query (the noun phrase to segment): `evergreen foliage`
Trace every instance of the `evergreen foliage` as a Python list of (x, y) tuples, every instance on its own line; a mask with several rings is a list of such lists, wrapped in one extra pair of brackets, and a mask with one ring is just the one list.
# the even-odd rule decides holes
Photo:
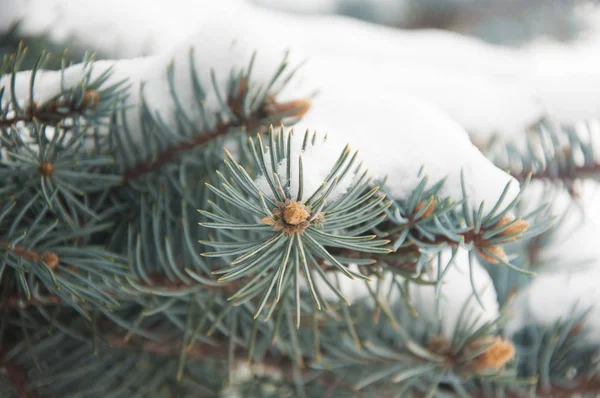
[[(233, 71), (227, 87), (199, 79), (190, 53), (196, 111), (190, 115), (179, 102), (172, 63), (165, 71), (175, 108), (177, 127), (172, 129), (143, 99), (139, 107), (139, 130), (133, 131), (126, 122), (123, 100), (134, 88), (125, 81), (108, 86), (110, 71), (93, 80), (88, 72), (76, 85), (63, 86), (54, 96), (38, 101), (34, 85), (47, 57), (43, 53), (31, 71), (29, 98), (17, 98), (14, 86), (25, 53), (23, 48), (4, 58), (0, 70), (9, 83), (0, 88), (0, 309), (0, 393), (4, 396), (108, 396), (245, 396), (249, 397), (524, 396), (556, 392), (585, 392), (597, 386), (597, 348), (581, 343), (583, 313), (564, 320), (549, 330), (535, 324), (509, 339), (502, 334), (507, 315), (503, 310), (497, 320), (481, 322), (464, 311), (450, 337), (443, 335), (438, 324), (417, 314), (410, 295), (412, 286), (430, 286), (439, 294), (459, 249), (468, 251), (473, 291), (468, 304), (482, 302), (471, 273), (477, 257), (490, 272), (503, 308), (511, 301), (512, 291), (533, 277), (531, 253), (550, 234), (551, 221), (545, 203), (523, 206), (520, 197), (502, 207), (504, 193), (490, 212), (470, 206), (466, 196), (455, 198), (439, 196), (444, 180), (431, 183), (422, 169), (421, 182), (408, 198), (386, 199), (385, 181), (373, 181), (355, 153), (344, 149), (315, 192), (305, 192), (303, 157), (292, 150), (292, 133), (284, 127), (276, 131), (269, 125), (292, 124), (310, 108), (309, 99), (279, 102), (277, 94), (295, 72), (285, 60), (266, 88), (252, 82), (253, 57), (245, 69)], [(589, 143), (563, 129), (553, 133), (544, 128), (539, 138), (549, 145), (504, 148), (508, 166), (520, 165), (512, 173), (527, 185), (530, 179), (570, 184), (582, 178), (597, 177), (598, 167)], [(220, 109), (215, 115), (203, 103), (209, 91), (217, 94)], [(319, 137), (305, 133), (301, 151), (325, 144)], [(346, 294), (361, 285), (370, 294), (350, 304)], [(240, 146), (237, 155), (221, 150), (229, 139)], [(330, 199), (342, 180), (350, 180), (343, 195)], [(557, 142), (567, 142), (569, 151), (558, 151)], [(95, 64), (87, 57), (84, 64), (90, 72)]]

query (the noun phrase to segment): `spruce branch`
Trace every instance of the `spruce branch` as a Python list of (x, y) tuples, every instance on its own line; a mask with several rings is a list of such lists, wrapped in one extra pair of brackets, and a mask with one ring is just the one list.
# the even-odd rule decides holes
[[(408, 199), (396, 201), (387, 212), (389, 221), (378, 227), (378, 233), (392, 240), (395, 251), (389, 259), (400, 258), (404, 262), (414, 262), (416, 275), (420, 274), (427, 263), (427, 258), (445, 247), (462, 247), (475, 252), (488, 263), (501, 264), (524, 273), (530, 272), (518, 268), (511, 263), (503, 248), (506, 244), (531, 238), (540, 234), (550, 228), (552, 220), (542, 217), (547, 205), (543, 204), (527, 214), (517, 218), (512, 214), (520, 199), (518, 195), (510, 204), (503, 204), (504, 198), (509, 189), (510, 181), (506, 186), (503, 192), (489, 212), (485, 213), (483, 201), (478, 209), (472, 209), (465, 195), (459, 202), (454, 202), (449, 198), (441, 198), (439, 192), (445, 180), (439, 181), (430, 188), (426, 189), (427, 181), (426, 176)], [(526, 189), (529, 179), (522, 185), (522, 190)]]
[[(264, 126), (264, 119), (273, 120), (273, 116), (283, 117), (286, 116), (293, 116), (298, 117), (303, 115), (309, 107), (309, 102), (305, 101), (292, 101), (292, 102), (280, 104), (273, 102), (249, 117), (240, 118), (234, 122), (219, 122), (215, 128), (211, 130), (205, 130), (199, 133), (191, 140), (182, 142), (174, 146), (168, 147), (160, 152), (125, 170), (122, 176), (122, 183), (126, 185), (129, 181), (134, 180), (159, 169), (167, 163), (174, 161), (181, 153), (200, 147), (218, 138), (223, 137), (229, 133), (234, 129), (239, 129), (243, 131), (254, 131), (259, 129)], [(229, 99), (232, 111), (237, 112), (237, 99)]]
[[(295, 73), (294, 69), (287, 78), (281, 75), (288, 66), (285, 59), (273, 77), (271, 82), (264, 92), (256, 92), (255, 85), (251, 80), (255, 54), (246, 69), (239, 72), (232, 71), (230, 80), (226, 88), (218, 86), (213, 71), (211, 85), (208, 89), (206, 82), (201, 82), (195, 69), (193, 49), (190, 53), (190, 73), (192, 77), (192, 88), (201, 119), (195, 120), (186, 113), (178, 97), (175, 86), (172, 62), (167, 69), (167, 79), (175, 107), (175, 112), (182, 120), (174, 131), (165, 124), (160, 116), (149, 111), (143, 97), (141, 107), (142, 127), (148, 129), (146, 118), (151, 120), (151, 127), (161, 131), (163, 140), (170, 141), (174, 135), (179, 138), (167, 144), (157, 143), (158, 150), (152, 150), (149, 155), (134, 162), (123, 171), (122, 176), (123, 185), (160, 169), (170, 162), (177, 161), (183, 153), (199, 148), (235, 132), (249, 132), (260, 131), (271, 123), (280, 123), (283, 119), (292, 120), (300, 118), (310, 109), (311, 100), (301, 99), (284, 102), (277, 101), (277, 91), (269, 92), (276, 83), (285, 85)], [(218, 99), (220, 108), (217, 112), (204, 105), (209, 88)], [(214, 111), (218, 122), (211, 124), (209, 114)], [(143, 133), (144, 136), (153, 137), (154, 134)], [(226, 91), (225, 100), (221, 92)]]
[(505, 322), (503, 317), (476, 327), (466, 314), (459, 319), (452, 338), (440, 337), (430, 322), (412, 314), (405, 302), (393, 307), (400, 326), (396, 328), (387, 323), (375, 323), (369, 320), (374, 314), (364, 308), (353, 311), (357, 340), (346, 334), (334, 338), (327, 336), (323, 345), (326, 353), (321, 364), (312, 364), (314, 368), (340, 375), (353, 384), (355, 391), (380, 391), (388, 386), (393, 393), (403, 396), (429, 394), (433, 397), (435, 392), (448, 388), (458, 396), (471, 396), (478, 383), (493, 383), (502, 380), (509, 384), (522, 382), (516, 372), (517, 360), (513, 343), (498, 334), (498, 326)]
[(528, 179), (545, 181), (549, 183), (565, 185), (571, 192), (575, 181), (585, 179), (598, 179), (600, 175), (600, 164), (595, 143), (598, 139), (597, 132), (587, 125), (576, 127), (561, 126), (549, 121), (544, 121), (540, 123), (538, 131), (527, 135), (524, 142), (517, 142), (499, 143), (491, 147), (490, 154), (496, 164), (500, 167), (509, 171), (517, 180), (522, 182)]
[(0, 240), (0, 247), (3, 247), (7, 252), (12, 254), (25, 260), (31, 262), (42, 262), (46, 265), (53, 270), (59, 265), (60, 261), (59, 256), (55, 253), (51, 251), (44, 251), (43, 253), (39, 253), (33, 250), (25, 248), (21, 246), (17, 245), (13, 245), (9, 242)]
[(84, 301), (86, 305), (115, 308), (118, 304), (109, 292), (115, 289), (113, 277), (126, 274), (125, 259), (96, 245), (86, 242), (92, 235), (106, 230), (111, 225), (97, 225), (91, 224), (87, 227), (76, 230), (66, 229), (57, 222), (45, 224), (43, 217), (43, 211), (33, 220), (23, 219), (28, 222), (26, 227), (19, 225), (19, 215), (12, 220), (12, 228), (7, 230), (0, 229), (4, 235), (0, 249), (0, 259), (2, 259), (2, 280), (13, 277), (17, 287), (15, 294), (26, 299), (48, 296), (58, 296), (62, 303), (76, 309), (85, 319), (89, 317), (88, 311), (81, 306)]
[[(223, 200), (223, 204), (212, 203), (213, 212), (200, 211), (210, 221), (201, 223), (205, 227), (220, 230), (231, 230), (233, 234), (227, 240), (203, 241), (202, 243), (222, 250), (202, 254), (209, 257), (220, 257), (230, 262), (230, 267), (213, 272), (222, 275), (219, 280), (225, 284), (249, 276), (253, 279), (230, 298), (235, 306), (261, 296), (255, 316), (258, 316), (267, 303), (271, 302), (271, 314), (277, 302), (295, 285), (297, 308), (296, 320), (300, 321), (300, 279), (302, 273), (318, 310), (326, 304), (313, 281), (315, 270), (328, 285), (332, 286), (323, 272), (319, 262), (324, 261), (350, 279), (368, 279), (362, 275), (349, 270), (328, 248), (350, 248), (355, 251), (373, 253), (389, 253), (389, 249), (383, 247), (389, 241), (375, 239), (375, 235), (361, 236), (362, 232), (379, 223), (387, 206), (382, 195), (377, 195), (377, 188), (369, 188), (370, 180), (354, 164), (357, 156), (346, 147), (317, 191), (303, 193), (304, 181), (302, 155), (292, 158), (292, 133), (284, 133), (283, 127), (277, 134), (271, 129), (269, 135), (270, 146), (266, 149), (259, 134), (256, 142), (250, 138), (250, 147), (254, 156), (253, 168), (260, 171), (269, 188), (265, 193), (252, 179), (248, 171), (227, 153), (225, 175), (218, 173), (222, 183), (220, 189), (209, 184), (208, 188)], [(332, 201), (327, 200), (340, 180), (345, 178), (353, 180), (345, 197)], [(316, 135), (311, 141), (306, 133), (301, 151), (308, 150), (316, 144)], [(291, 174), (292, 162), (298, 162), (298, 176)], [(293, 179), (298, 185), (297, 192), (292, 191)], [(244, 231), (251, 231), (253, 236), (247, 237)], [(345, 299), (334, 287), (340, 298)]]
[(537, 390), (541, 396), (562, 392), (572, 391), (573, 394), (577, 392), (598, 393), (599, 389), (597, 369), (598, 365), (598, 356), (600, 348), (597, 344), (588, 340), (587, 335), (588, 331), (585, 325), (585, 319), (589, 313), (577, 311), (565, 319), (560, 320), (549, 326), (527, 324), (513, 336), (520, 354), (519, 366), (522, 374), (526, 376), (538, 378)]
[[(30, 73), (29, 86), (29, 99), (17, 98), (16, 87), (16, 77), (28, 49), (21, 45), (16, 53), (5, 57), (0, 63), (0, 130), (5, 132), (20, 123), (28, 124), (33, 122), (51, 124), (65, 128), (73, 127), (77, 124), (76, 119), (81, 118), (89, 125), (96, 125), (105, 122), (111, 115), (127, 87), (124, 80), (109, 86), (105, 84), (112, 74), (110, 68), (92, 80), (93, 58), (90, 54), (85, 56), (82, 65), (82, 76), (78, 82), (68, 87), (61, 85), (60, 91), (45, 99), (40, 103), (37, 99), (38, 95), (35, 86), (40, 73), (50, 58), (49, 54), (42, 52)], [(67, 65), (63, 60), (63, 73)]]

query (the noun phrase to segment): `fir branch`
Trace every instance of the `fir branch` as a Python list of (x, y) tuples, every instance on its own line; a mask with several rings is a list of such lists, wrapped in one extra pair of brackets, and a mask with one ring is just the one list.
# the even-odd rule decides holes
[[(234, 361), (240, 364), (259, 364), (266, 374), (279, 374), (288, 382), (294, 382), (297, 370), (307, 379), (315, 381), (326, 388), (333, 388), (342, 387), (350, 393), (352, 389), (350, 382), (342, 379), (333, 374), (325, 372), (317, 372), (309, 366), (313, 362), (313, 358), (303, 357), (301, 361), (305, 366), (298, 368), (296, 362), (287, 356), (275, 355), (268, 352), (259, 360), (249, 360), (247, 351), (243, 349), (237, 349), (235, 355)], [(181, 355), (182, 349), (182, 340), (174, 339), (164, 340), (156, 342), (141, 338), (126, 340), (119, 336), (105, 336), (105, 341), (111, 348), (128, 350), (134, 352), (139, 351), (171, 358), (175, 358)], [(223, 360), (228, 357), (229, 344), (219, 343), (214, 344), (204, 343), (196, 343), (186, 348), (186, 357), (195, 361), (201, 361), (209, 359)]]
[(510, 172), (512, 176), (520, 182), (524, 182), (530, 175), (530, 180), (541, 180), (551, 182), (567, 182), (571, 183), (576, 180), (591, 178), (596, 179), (600, 174), (600, 163), (594, 163), (574, 167), (567, 169), (562, 169), (558, 170), (549, 168), (533, 171), (529, 170), (513, 171)]
[(91, 89), (84, 92), (80, 99), (72, 98), (68, 100), (64, 98), (56, 98), (39, 106), (34, 102), (24, 110), (24, 113), (10, 117), (0, 117), (0, 128), (7, 128), (13, 126), (19, 122), (30, 122), (37, 121), (43, 123), (51, 123), (63, 119), (71, 118), (77, 116), (81, 116), (86, 111), (94, 108), (100, 101), (100, 94), (96, 91)]
[[(165, 145), (159, 145), (159, 149), (124, 170), (122, 174), (122, 185), (160, 169), (163, 166), (178, 159), (182, 153), (201, 147), (236, 130), (247, 132), (265, 132), (258, 130), (274, 123), (279, 124), (285, 118), (300, 118), (309, 110), (311, 104), (308, 99), (301, 99), (284, 102), (277, 102), (276, 93), (267, 91), (260, 98), (258, 94), (250, 101), (252, 85), (249, 81), (254, 61), (254, 55), (246, 71), (240, 72), (238, 77), (230, 80), (226, 89), (227, 95), (225, 100), (222, 99), (221, 88), (217, 84), (213, 73), (212, 89), (219, 100), (221, 108), (216, 114), (218, 121), (214, 126), (207, 122), (207, 113), (215, 111), (204, 107), (204, 102), (207, 94), (205, 89), (196, 74), (193, 49), (190, 53), (190, 72), (192, 76), (193, 92), (198, 102), (199, 112), (203, 117), (196, 125), (183, 109), (176, 93), (172, 62), (167, 69), (167, 78), (172, 98), (176, 108), (175, 112), (178, 117), (185, 121), (178, 124), (177, 133), (181, 135), (181, 140)], [(150, 114), (143, 99), (142, 101), (142, 119), (148, 118), (152, 119), (153, 125), (160, 130), (168, 130), (161, 118)], [(281, 78), (281, 74), (288, 65), (285, 59), (273, 78), (270, 87)], [(289, 77), (285, 78), (283, 84), (287, 83), (296, 71), (292, 71)], [(173, 136), (171, 131), (166, 131), (165, 138)]]
[[(356, 157), (347, 146), (334, 163), (316, 191), (304, 193), (304, 172), (301, 153), (316, 144), (316, 136), (309, 142), (309, 134), (305, 134), (301, 152), (292, 155), (292, 133), (284, 133), (283, 128), (276, 134), (270, 129), (269, 138), (270, 145), (266, 152), (259, 134), (256, 142), (249, 140), (254, 158), (254, 168), (260, 170), (268, 186), (264, 191), (252, 180), (247, 170), (227, 153), (226, 165), (229, 178), (218, 172), (222, 189), (206, 184), (225, 204), (211, 203), (214, 212), (199, 211), (208, 219), (202, 226), (219, 230), (229, 230), (240, 234), (233, 242), (217, 241), (200, 242), (218, 249), (225, 246), (234, 249), (203, 253), (208, 257), (222, 257), (229, 263), (229, 267), (213, 272), (222, 275), (218, 281), (226, 283), (248, 277), (253, 279), (230, 298), (240, 304), (258, 297), (262, 297), (254, 316), (258, 317), (269, 300), (273, 310), (280, 299), (295, 287), (297, 307), (297, 328), (300, 320), (300, 277), (306, 281), (317, 309), (326, 304), (313, 281), (312, 270), (316, 270), (329, 286), (329, 281), (321, 272), (319, 261), (324, 260), (350, 279), (369, 279), (363, 275), (352, 272), (330, 252), (330, 248), (346, 248), (369, 253), (389, 253), (390, 249), (384, 247), (389, 241), (375, 240), (376, 235), (360, 235), (383, 220), (382, 214), (390, 203), (384, 203), (385, 195), (377, 195), (378, 187), (372, 188), (365, 172), (361, 173), (360, 166), (353, 168)], [(345, 178), (352, 182), (345, 196), (331, 201), (329, 197), (339, 182)], [(299, 165), (297, 174), (292, 175), (292, 163)], [(255, 234), (249, 238), (246, 234), (246, 230)]]
[[(475, 228), (470, 228), (464, 231), (457, 231), (456, 234), (461, 238), (458, 240), (443, 234), (436, 234), (432, 237), (423, 237), (423, 241), (433, 245), (447, 245), (457, 247), (461, 244), (468, 245), (472, 245), (485, 260), (491, 263), (497, 264), (501, 260), (506, 262), (508, 259), (501, 245), (510, 242), (520, 239), (530, 225), (524, 220), (517, 220), (507, 215), (494, 224), (487, 227), (481, 227), (478, 232)], [(417, 240), (411, 240), (409, 244), (400, 248), (399, 252), (403, 254), (416, 254), (419, 250), (419, 245)], [(496, 233), (495, 238), (485, 238), (492, 232), (500, 230), (503, 231)], [(489, 251), (496, 255), (488, 254)]]
[[(19, 71), (27, 50), (22, 44), (16, 53), (2, 59), (0, 63), (0, 130), (7, 131), (18, 123), (48, 123), (60, 128), (64, 120), (72, 120), (80, 117), (85, 119), (87, 125), (97, 125), (105, 121), (115, 110), (115, 106), (126, 89), (125, 79), (110, 86), (105, 85), (111, 75), (110, 67), (92, 80), (93, 57), (87, 53), (81, 64), (81, 79), (67, 88), (61, 85), (61, 90), (40, 104), (36, 101), (37, 95), (35, 87), (40, 71), (44, 68), (50, 57), (48, 53), (42, 52), (30, 73), (28, 90), (29, 98), (18, 98), (15, 89), (16, 78)], [(63, 76), (67, 63), (63, 60)], [(74, 122), (68, 123), (67, 127), (79, 124)]]
[[(520, 217), (514, 217), (513, 212), (520, 199), (520, 195), (507, 204), (503, 203), (511, 183), (509, 182), (496, 202), (488, 212), (484, 214), (484, 202), (476, 209), (470, 207), (468, 198), (464, 192), (460, 201), (456, 202), (447, 197), (443, 199), (439, 196), (444, 180), (439, 181), (426, 190), (427, 176), (421, 182), (407, 199), (395, 201), (391, 208), (387, 211), (388, 221), (377, 228), (378, 235), (391, 238), (394, 252), (390, 259), (414, 261), (417, 273), (421, 272), (428, 257), (446, 247), (462, 247), (477, 252), (480, 257), (490, 264), (501, 264), (525, 274), (532, 274), (511, 264), (504, 250), (505, 244), (537, 236), (550, 228), (553, 220), (549, 217), (545, 217), (546, 204), (541, 205), (531, 212)], [(520, 190), (525, 190), (530, 179), (526, 179)]]
[(226, 135), (234, 128), (240, 128), (247, 131), (252, 131), (257, 129), (262, 126), (260, 118), (254, 117), (242, 121), (228, 122), (221, 122), (212, 130), (204, 130), (196, 135), (192, 140), (182, 142), (174, 146), (170, 146), (163, 150), (146, 158), (145, 160), (125, 170), (122, 175), (122, 184), (124, 185), (131, 181), (142, 177), (159, 169), (166, 164), (176, 160), (181, 153), (198, 148), (218, 138)]
[(539, 180), (557, 184), (563, 184), (570, 190), (574, 182), (581, 179), (597, 179), (600, 175), (600, 164), (595, 143), (598, 139), (597, 132), (587, 125), (576, 128), (558, 125), (549, 121), (542, 121), (537, 132), (527, 135), (522, 141), (504, 143), (500, 142), (491, 145), (489, 154), (493, 161), (501, 168), (508, 171), (514, 178), (521, 182), (526, 181), (529, 175), (531, 180)]
[[(283, 116), (291, 116), (300, 117), (310, 108), (310, 102), (303, 100), (297, 100), (278, 104), (272, 96), (268, 96), (264, 106), (256, 112), (252, 112), (249, 116), (244, 116), (239, 109), (241, 100), (246, 94), (242, 92), (236, 97), (229, 97), (227, 104), (239, 119), (226, 122), (220, 122), (212, 129), (206, 129), (194, 135), (192, 139), (175, 144), (149, 156), (144, 160), (125, 170), (122, 175), (122, 185), (142, 177), (159, 169), (166, 164), (175, 161), (181, 153), (201, 147), (208, 143), (226, 135), (234, 129), (239, 129), (243, 131), (258, 131), (261, 127), (265, 127), (265, 119), (278, 124)], [(246, 85), (240, 85), (240, 90)]]
[(41, 253), (34, 250), (28, 249), (18, 245), (14, 245), (8, 241), (0, 240), (0, 247), (3, 247), (6, 251), (15, 255), (29, 262), (42, 262), (46, 264), (50, 269), (54, 270), (60, 263), (60, 258), (55, 252), (47, 250)]

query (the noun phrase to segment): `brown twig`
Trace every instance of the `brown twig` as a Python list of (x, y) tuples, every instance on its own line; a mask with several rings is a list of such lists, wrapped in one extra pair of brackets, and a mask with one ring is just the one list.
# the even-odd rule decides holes
[(0, 248), (3, 247), (9, 252), (27, 261), (34, 262), (44, 262), (49, 268), (54, 269), (59, 265), (60, 260), (57, 254), (51, 251), (45, 251), (41, 253), (34, 250), (27, 249), (21, 246), (17, 245), (12, 246), (10, 242), (2, 240), (0, 240)]
[[(231, 128), (239, 128), (246, 131), (254, 131), (263, 126), (264, 120), (276, 115), (300, 117), (310, 109), (310, 100), (296, 100), (283, 103), (278, 103), (272, 95), (266, 96), (265, 101), (259, 109), (245, 117), (243, 113), (243, 101), (248, 89), (245, 76), (241, 81), (236, 95), (227, 97), (227, 104), (232, 113), (236, 115), (237, 121), (221, 122), (212, 130), (205, 129), (197, 134), (190, 140), (166, 148), (158, 153), (151, 155), (139, 163), (126, 170), (123, 174), (122, 183), (124, 184), (157, 170), (164, 165), (175, 160), (180, 153), (198, 148), (219, 137), (226, 135)], [(272, 121), (273, 124), (277, 124), (281, 121)]]
[(531, 180), (538, 180), (571, 182), (577, 179), (587, 178), (591, 176), (600, 174), (600, 163), (595, 163), (590, 165), (577, 166), (571, 169), (560, 171), (556, 174), (549, 169), (546, 169), (533, 172), (528, 170), (517, 172), (510, 172), (511, 175), (520, 182), (524, 182), (531, 172)]
[(137, 179), (159, 169), (164, 165), (174, 160), (180, 153), (200, 147), (213, 140), (226, 134), (231, 128), (236, 127), (244, 128), (247, 130), (253, 130), (258, 129), (261, 125), (260, 119), (252, 118), (241, 122), (219, 123), (214, 130), (205, 130), (196, 135), (192, 140), (182, 142), (176, 145), (171, 146), (156, 154), (151, 155), (144, 160), (124, 171), (122, 178), (122, 184), (126, 184), (130, 181)]
[[(73, 101), (68, 102), (63, 100), (57, 100), (38, 106), (35, 102), (26, 108), (24, 115), (17, 115), (10, 118), (0, 118), (0, 128), (8, 127), (20, 122), (31, 122), (37, 120), (44, 122), (53, 121), (57, 120), (57, 116), (61, 119), (72, 117), (81, 113), (86, 109), (93, 107), (100, 101), (100, 94), (94, 90), (89, 90), (84, 93), (81, 103), (78, 104)], [(68, 108), (58, 116), (57, 113), (59, 108)]]
[(21, 295), (9, 297), (5, 302), (0, 305), (0, 308), (12, 308), (10, 309), (19, 308), (23, 309), (30, 307), (37, 307), (52, 306), (60, 304), (63, 302), (59, 296), (53, 295), (44, 296), (27, 298)]

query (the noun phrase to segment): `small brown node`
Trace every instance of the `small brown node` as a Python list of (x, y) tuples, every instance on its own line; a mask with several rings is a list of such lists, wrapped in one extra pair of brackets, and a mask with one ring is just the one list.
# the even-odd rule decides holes
[(300, 99), (287, 102), (281, 103), (276, 102), (275, 98), (270, 96), (265, 99), (264, 110), (268, 115), (275, 115), (287, 113), (287, 117), (300, 117), (306, 114), (309, 110), (311, 106), (311, 101), (306, 99)]
[(100, 100), (100, 95), (97, 91), (93, 90), (88, 90), (84, 92), (83, 98), (81, 103), (81, 107), (92, 107), (98, 104)]
[(515, 352), (515, 347), (509, 340), (496, 336), (489, 336), (476, 340), (469, 345), (469, 348), (474, 350), (486, 345), (490, 346), (482, 353), (473, 359), (473, 364), (474, 368), (477, 373), (484, 373), (492, 371), (497, 371), (514, 358)]
[(324, 222), (324, 217), (321, 212), (312, 222), (308, 220), (311, 216), (310, 209), (306, 207), (303, 203), (286, 199), (284, 203), (277, 202), (278, 207), (272, 210), (272, 216), (265, 217), (260, 221), (263, 223), (272, 226), (275, 231), (283, 231), (284, 234), (290, 236), (297, 233), (302, 234), (312, 223), (316, 224)]
[(494, 228), (501, 228), (511, 223), (513, 223), (500, 233), (500, 236), (506, 236), (506, 239), (502, 242), (507, 242), (514, 241), (520, 238), (523, 234), (529, 227), (529, 223), (525, 220), (519, 219), (515, 221), (514, 216), (507, 214), (500, 219), (494, 226)]
[(59, 258), (57, 254), (52, 252), (47, 251), (42, 254), (41, 259), (49, 268), (53, 270), (58, 266), (59, 262)]
[(481, 247), (477, 247), (477, 251), (484, 260), (492, 264), (497, 264), (502, 261), (503, 262), (508, 262), (508, 258), (503, 248), (503, 247), (497, 245), (493, 245), (489, 244), (482, 245)]
[(53, 163), (46, 161), (40, 165), (40, 172), (44, 177), (48, 177), (53, 174), (54, 168)]
[(436, 203), (435, 199), (430, 202), (427, 200), (422, 200), (415, 206), (415, 210), (414, 213), (416, 214), (420, 212), (423, 208), (424, 206), (428, 204), (428, 206), (427, 207), (423, 213), (420, 218), (426, 218), (430, 216), (434, 211), (435, 209)]

